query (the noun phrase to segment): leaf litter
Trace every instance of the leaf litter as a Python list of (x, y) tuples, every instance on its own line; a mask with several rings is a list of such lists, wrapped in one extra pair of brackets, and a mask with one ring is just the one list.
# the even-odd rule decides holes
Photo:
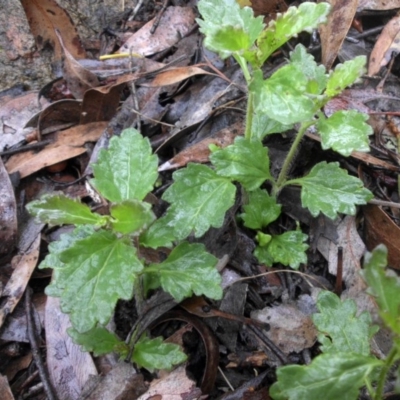
[[(0, 149), (16, 151), (15, 155), (2, 155), (7, 172), (3, 173), (0, 203), (2, 230), (1, 263), (2, 301), (0, 309), (3, 345), (0, 350), (2, 387), (16, 397), (27, 390), (15, 377), (12, 367), (16, 365), (27, 386), (39, 382), (22, 361), (30, 352), (30, 348), (13, 355), (6, 348), (28, 341), (12, 334), (14, 328), (7, 322), (29, 285), (39, 294), (49, 282), (49, 274), (35, 269), (37, 259), (46, 256), (46, 244), (60, 236), (63, 228), (44, 228), (40, 225), (33, 226), (23, 207), (44, 193), (77, 193), (91, 208), (107, 208), (87, 181), (88, 166), (96, 162), (99, 150), (107, 147), (110, 136), (119, 135), (124, 128), (135, 126), (149, 139), (160, 160), (160, 188), (153, 191), (154, 212), (161, 214), (170, 195), (171, 170), (189, 165), (201, 191), (202, 166), (190, 166), (190, 162), (209, 163), (212, 145), (224, 146), (232, 159), (227, 165), (216, 165), (219, 170), (234, 168), (240, 181), (240, 162), (236, 164), (234, 144), (243, 133), (244, 92), (243, 78), (234, 63), (209, 58), (199, 38), (194, 19), (197, 15), (194, 1), (173, 1), (164, 11), (153, 2), (143, 6), (136, 18), (146, 22), (126, 40), (116, 39), (113, 51), (126, 57), (101, 62), (83, 59), (84, 52), (74, 24), (58, 4), (49, 2), (57, 18), (49, 21), (50, 7), (43, 11), (40, 0), (29, 4), (30, 25), (40, 51), (39, 35), (54, 46), (53, 61), (59, 61), (63, 55), (62, 85), (50, 84), (51, 89), (36, 104), (37, 93), (23, 93), (19, 97), (2, 95)], [(71, 399), (84, 397), (96, 399), (104, 392), (108, 398), (169, 398), (186, 393), (187, 398), (199, 398), (203, 371), (220, 368), (207, 392), (210, 398), (222, 398), (224, 392), (231, 390), (229, 398), (238, 399), (250, 393), (242, 382), (255, 380), (254, 370), (263, 377), (253, 389), (253, 395), (260, 394), (275, 381), (263, 373), (287, 363), (306, 363), (318, 354), (316, 325), (326, 336), (317, 338), (327, 356), (317, 358), (321, 372), (329, 356), (337, 358), (338, 374), (342, 364), (354, 369), (358, 382), (346, 382), (350, 394), (360, 385), (372, 361), (366, 358), (363, 367), (344, 354), (329, 355), (330, 348), (345, 352), (347, 347), (336, 340), (333, 328), (350, 329), (349, 334), (357, 335), (357, 329), (363, 329), (363, 337), (368, 337), (363, 309), (371, 311), (375, 322), (379, 322), (374, 302), (365, 293), (366, 286), (359, 276), (365, 245), (371, 251), (379, 242), (389, 246), (389, 264), (397, 270), (399, 189), (388, 183), (399, 171), (398, 159), (391, 157), (378, 141), (371, 154), (359, 156), (343, 143), (337, 143), (339, 153), (352, 156), (348, 160), (321, 149), (310, 133), (302, 151), (329, 163), (311, 173), (305, 203), (313, 211), (304, 218), (304, 210), (288, 209), (274, 229), (283, 232), (300, 219), (307, 231), (315, 222), (320, 210), (313, 200), (314, 196), (327, 196), (325, 208), (334, 221), (333, 236), (323, 230), (309, 243), (308, 262), (293, 255), (290, 265), (301, 268), (301, 275), (271, 268), (265, 254), (265, 264), (257, 263), (252, 255), (255, 243), (246, 226), (228, 212), (224, 223), (216, 223), (204, 200), (206, 217), (194, 218), (192, 226), (181, 226), (181, 230), (195, 233), (191, 247), (195, 251), (204, 245), (218, 255), (225, 277), (230, 273), (231, 283), (221, 303), (202, 300), (201, 306), (183, 305), (186, 314), (174, 317), (189, 322), (193, 313), (198, 316), (190, 335), (179, 333), (172, 340), (185, 345), (189, 355), (202, 359), (202, 365), (196, 368), (192, 359), (187, 364), (190, 375), (180, 366), (172, 372), (146, 373), (120, 363), (113, 355), (93, 357), (74, 343), (66, 332), (70, 322), (53, 296), (47, 299), (45, 325), (36, 317), (36, 334), (42, 335), (47, 351), (48, 378), (59, 398)], [(365, 222), (336, 214), (343, 211), (329, 195), (313, 192), (313, 180), (326, 177), (337, 162), (344, 163), (350, 174), (360, 176), (381, 203), (363, 208)], [(324, 108), (328, 118), (330, 108), (383, 112), (374, 128), (389, 124), (383, 113), (393, 112), (400, 93), (396, 79), (398, 68), (395, 60), (382, 94), (377, 92), (374, 80), (364, 79), (361, 85), (342, 94)], [(147, 327), (177, 305), (156, 293), (144, 305), (131, 300), (120, 301), (109, 327), (123, 340), (136, 322), (148, 318)], [(350, 29), (357, 3), (338, 3), (321, 34), (322, 58), (325, 65), (333, 65), (344, 43), (357, 35)], [(370, 54), (369, 75), (378, 74), (396, 52), (396, 17), (389, 21), (377, 11), (375, 15), (385, 28), (379, 38), (371, 32), (375, 45), (373, 49), (362, 38), (356, 39)], [(342, 279), (343, 299), (352, 299), (336, 305), (337, 300), (326, 299), (334, 311), (317, 309), (316, 301), (320, 287), (333, 289)], [(242, 206), (241, 194), (226, 183), (215, 191), (221, 207), (234, 209)], [(168, 285), (168, 251), (160, 252), (143, 251), (143, 256), (155, 262), (164, 285)], [(290, 137), (266, 136), (271, 158), (287, 151)], [(268, 10), (257, 1), (245, 2), (267, 20), (289, 5), (278, 0)], [(205, 284), (215, 276), (202, 276), (201, 260), (187, 261), (175, 248), (182, 270), (193, 261), (191, 275)], [(389, 2), (359, 2), (358, 10), (390, 10), (397, 7)], [(292, 168), (293, 184), (300, 171), (314, 167), (304, 154), (299, 156)], [(257, 160), (258, 148), (249, 148), (257, 175), (261, 173), (263, 182), (269, 173)], [(134, 22), (122, 15), (118, 27), (125, 26), (128, 30), (104, 33), (102, 40), (108, 35), (126, 36)], [(303, 383), (318, 377), (308, 375), (298, 366), (293, 366), (293, 376)], [(279, 51), (266, 66), (266, 74), (285, 60)], [(292, 395), (281, 384), (272, 386), (271, 391), (278, 398)], [(96, 42), (89, 50), (98, 57), (106, 43)], [(31, 131), (38, 131), (32, 139), (44, 143), (39, 149), (30, 149)], [(119, 167), (109, 164), (110, 180), (119, 178)], [(232, 359), (247, 360), (244, 368), (236, 369)], [(54, 106), (59, 98), (76, 100), (59, 106), (58, 111)], [(44, 168), (67, 161), (56, 173)], [(164, 218), (179, 218), (179, 210), (173, 208)], [(338, 247), (343, 248), (344, 262), (339, 271)], [(375, 347), (376, 353), (386, 354), (387, 342)], [(165, 246), (165, 238), (156, 233), (152, 238)], [(355, 186), (350, 188), (351, 195), (358, 196), (362, 188)], [(261, 350), (265, 356), (261, 366), (255, 357)], [(369, 346), (354, 339), (345, 345)], [(281, 371), (283, 382), (290, 377), (289, 370)], [(393, 325), (393, 316), (390, 309), (385, 317)], [(246, 278), (246, 285), (232, 284)], [(45, 398), (40, 391), (31, 398)], [(16, 237), (27, 239), (29, 247)], [(363, 274), (371, 281), (371, 271)], [(342, 20), (339, 31), (335, 20)], [(89, 55), (88, 42), (82, 41)], [(293, 196), (299, 207), (302, 200)], [(343, 314), (351, 321), (346, 326)], [(210, 344), (218, 339), (220, 347)], [(42, 229), (42, 247), (38, 234)], [(104, 301), (100, 292), (96, 301)], [(93, 376), (105, 375), (103, 381)], [(134, 285), (125, 279), (124, 286)], [(204, 328), (208, 320), (212, 329)]]

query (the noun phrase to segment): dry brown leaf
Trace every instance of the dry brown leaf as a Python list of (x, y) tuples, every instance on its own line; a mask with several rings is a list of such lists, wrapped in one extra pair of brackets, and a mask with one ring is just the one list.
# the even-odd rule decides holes
[(359, 0), (358, 10), (357, 11), (359, 12), (365, 10), (389, 10), (393, 9), (400, 8), (400, 5), (399, 0)]
[(369, 251), (371, 251), (379, 244), (384, 244), (388, 250), (388, 262), (391, 267), (400, 270), (400, 229), (398, 225), (394, 223), (390, 217), (378, 206), (374, 205), (369, 205), (364, 207), (363, 206), (365, 223), (364, 228), (364, 232), (366, 240), (366, 244)]
[(52, 0), (20, 0), (24, 9), (32, 32), (35, 37), (38, 48), (41, 49), (49, 42), (54, 48), (55, 59), (60, 61), (63, 53), (55, 32), (55, 28), (59, 30), (64, 40), (65, 45), (69, 52), (76, 59), (85, 58), (85, 51), (81, 43), (76, 29), (71, 19), (66, 11), (58, 5), (56, 1)]
[(207, 138), (183, 150), (174, 157), (160, 166), (158, 170), (159, 172), (185, 166), (190, 162), (204, 163), (209, 162), (210, 148), (209, 150), (210, 143), (221, 147), (225, 147), (233, 143), (235, 137), (243, 134), (244, 128), (242, 123), (238, 122), (217, 132), (213, 137)]
[(66, 400), (82, 398), (82, 392), (91, 376), (97, 376), (97, 371), (93, 361), (89, 353), (82, 351), (79, 345), (74, 344), (71, 338), (66, 331), (71, 325), (68, 315), (63, 313), (60, 308), (60, 299), (48, 296), (46, 306), (45, 327), (46, 337), (47, 359), (47, 366), (51, 380), (60, 400)]
[(136, 399), (138, 400), (165, 399), (180, 399), (184, 398), (191, 399), (195, 399), (200, 398), (201, 394), (200, 389), (196, 387), (196, 383), (187, 377), (185, 366), (180, 366), (162, 378), (153, 380), (147, 392)]
[(317, 337), (317, 331), (312, 321), (311, 316), (305, 314), (294, 304), (280, 304), (282, 305), (271, 307), (267, 307), (261, 310), (253, 311), (250, 316), (258, 321), (270, 324), (270, 330), (265, 333), (273, 342), (277, 344), (282, 351), (287, 355), (292, 352), (300, 352), (306, 348), (310, 348), (315, 344)]
[(6, 377), (0, 374), (0, 392), (2, 396), (2, 400), (14, 400), (14, 397), (11, 391), (8, 381)]
[(21, 178), (32, 174), (47, 166), (75, 157), (86, 152), (85, 143), (97, 141), (108, 124), (107, 122), (95, 122), (85, 125), (81, 125), (56, 133), (54, 137), (54, 142), (43, 148), (40, 152), (36, 153), (32, 151), (14, 155), (6, 162), (6, 167), (9, 174), (19, 171)]
[[(40, 135), (44, 135), (73, 126), (78, 124), (81, 116), (81, 102), (70, 99), (65, 99), (52, 103), (38, 115), (37, 125)], [(35, 119), (29, 122), (31, 125), (35, 123)]]
[(33, 128), (25, 129), (25, 126), (32, 117), (40, 111), (40, 107), (38, 104), (38, 91), (33, 91), (11, 99), (0, 106), (0, 151), (2, 151), (6, 148), (14, 145), (24, 140), (27, 134), (31, 132)]
[(271, 0), (267, 1), (263, 0), (251, 0), (251, 6), (254, 10), (255, 16), (262, 15), (266, 16), (269, 21), (270, 17), (274, 18), (277, 12), (283, 13), (289, 8), (284, 0)]
[(164, 71), (160, 73), (151, 81), (147, 83), (140, 83), (141, 86), (151, 87), (155, 87), (171, 85), (182, 81), (196, 75), (202, 75), (206, 74), (209, 75), (215, 75), (195, 66), (186, 66), (184, 67), (179, 67)]
[(381, 68), (387, 65), (391, 59), (393, 54), (400, 52), (400, 16), (397, 15), (388, 22), (382, 31), (377, 40), (371, 53), (369, 61), (368, 75), (371, 76), (378, 74)]
[(174, 7), (172, 6), (167, 8), (162, 16), (158, 27), (154, 34), (151, 34), (151, 29), (156, 19), (151, 20), (135, 33), (125, 42), (117, 53), (129, 53), (130, 49), (134, 52), (145, 56), (153, 54), (169, 48), (175, 44), (189, 33), (194, 26), (195, 22), (195, 16), (192, 7)]
[(332, 7), (331, 11), (328, 16), (328, 22), (324, 25), (320, 25), (319, 30), (321, 38), (322, 54), (322, 62), (328, 71), (331, 68), (336, 58), (344, 40), (350, 28), (356, 12), (358, 3), (358, 0), (330, 0), (329, 2)]
[(82, 103), (82, 110), (80, 120), (80, 124), (85, 124), (100, 121), (110, 121), (115, 115), (120, 102), (120, 94), (126, 83), (121, 84), (113, 85), (104, 90), (90, 89), (85, 92)]
[(1, 305), (0, 312), (0, 326), (1, 328), (8, 314), (12, 313), (22, 297), (31, 275), (33, 272), (37, 264), (39, 256), (39, 248), (41, 239), (41, 235), (39, 234), (26, 253), (22, 255), (18, 255), (13, 258), (12, 263), (15, 264), (14, 270), (12, 275), (4, 289), (4, 290), (1, 296), (7, 300)]
[(73, 56), (65, 46), (63, 38), (58, 30), (56, 29), (56, 34), (62, 48), (64, 54), (63, 63), (63, 76), (66, 82), (67, 82), (68, 88), (72, 94), (76, 99), (82, 99), (85, 91), (91, 88), (101, 85), (96, 75), (89, 70), (83, 67)]
[(0, 255), (12, 252), (13, 251), (17, 236), (17, 214), (15, 197), (13, 188), (7, 172), (1, 158), (0, 159), (0, 228)]

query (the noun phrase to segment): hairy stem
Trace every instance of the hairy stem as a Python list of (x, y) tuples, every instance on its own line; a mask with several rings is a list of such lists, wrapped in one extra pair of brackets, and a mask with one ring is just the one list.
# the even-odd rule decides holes
[(300, 143), (307, 129), (315, 123), (314, 121), (308, 121), (302, 123), (295, 139), (287, 155), (279, 175), (274, 190), (274, 195), (276, 195), (278, 191), (282, 188), (287, 179), (287, 177), (289, 172), (290, 166), (297, 152)]
[(247, 108), (246, 112), (245, 131), (245, 137), (247, 140), (251, 140), (252, 132), (252, 125), (254, 109), (253, 105), (254, 101), (254, 97), (253, 93), (249, 90), (248, 97)]
[(397, 348), (393, 346), (385, 360), (385, 363), (381, 370), (380, 374), (379, 375), (377, 386), (374, 398), (374, 400), (381, 400), (383, 395), (384, 387), (386, 380), (387, 373), (388, 373), (390, 368), (397, 357), (399, 356)]

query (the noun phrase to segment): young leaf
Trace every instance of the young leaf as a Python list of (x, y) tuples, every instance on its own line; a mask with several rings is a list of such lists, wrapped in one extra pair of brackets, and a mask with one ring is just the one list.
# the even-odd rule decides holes
[(317, 338), (322, 345), (321, 350), (325, 353), (351, 352), (365, 356), (370, 355), (370, 338), (377, 331), (372, 326), (371, 316), (368, 312), (364, 312), (357, 316), (357, 306), (353, 299), (349, 299), (342, 302), (337, 295), (328, 291), (321, 291), (318, 296), (317, 302), (317, 306), (320, 312), (313, 315), (312, 319), (319, 332), (323, 333)]
[(212, 164), (216, 167), (216, 171), (218, 175), (226, 177), (239, 182), (249, 191), (254, 190), (261, 186), (265, 181), (271, 179), (269, 168), (269, 164), (268, 149), (263, 146), (261, 142), (247, 140), (243, 137), (236, 137), (234, 144), (213, 152), (210, 157)]
[(322, 148), (327, 149), (331, 148), (337, 152), (347, 157), (354, 151), (369, 151), (369, 145), (368, 136), (373, 133), (372, 127), (366, 123), (368, 116), (353, 110), (347, 111), (338, 111), (328, 118), (320, 118), (318, 121), (316, 126), (321, 137)]
[(286, 182), (286, 185), (293, 184), (302, 186), (301, 195), (302, 205), (308, 208), (313, 216), (317, 216), (321, 212), (332, 219), (336, 218), (337, 213), (342, 213), (354, 215), (356, 211), (356, 205), (366, 204), (373, 196), (369, 190), (363, 187), (363, 183), (358, 178), (348, 175), (347, 171), (340, 168), (337, 162), (331, 163), (321, 162), (313, 167), (309, 174), (305, 177), (291, 180)]
[(385, 269), (387, 265), (387, 250), (385, 246), (379, 244), (372, 253), (366, 253), (362, 274), (369, 287), (368, 292), (375, 297), (375, 299), (379, 307), (379, 313), (382, 319), (391, 330), (398, 335), (400, 335), (400, 298), (399, 294), (400, 290), (400, 278), (394, 273)]
[(292, 129), (293, 125), (287, 124), (283, 124), (271, 118), (263, 112), (259, 110), (255, 110), (253, 116), (252, 121), (251, 136), (253, 140), (257, 140), (261, 142), (265, 136), (276, 133), (280, 133), (285, 132)]
[(366, 56), (358, 56), (351, 60), (349, 60), (342, 64), (337, 65), (335, 69), (331, 74), (328, 79), (327, 86), (325, 93), (328, 97), (332, 97), (337, 95), (341, 93), (345, 88), (351, 85), (357, 81), (365, 72)]
[[(49, 244), (49, 253), (39, 265), (39, 269), (53, 268), (53, 278), (49, 286), (47, 286), (45, 291), (47, 295), (55, 297), (61, 297), (63, 291), (68, 284), (68, 279), (63, 281), (62, 277), (65, 264), (60, 260), (59, 256), (61, 252), (72, 247), (76, 241), (86, 238), (92, 235), (95, 231), (94, 226), (85, 225), (76, 227), (72, 232), (62, 234), (59, 240)], [(61, 280), (59, 278), (61, 273)]]
[(123, 234), (138, 233), (146, 228), (156, 219), (151, 209), (151, 204), (135, 200), (129, 200), (120, 203), (112, 205), (110, 210), (111, 216), (115, 219), (111, 220), (111, 225), (114, 230)]
[(318, 107), (314, 103), (314, 102), (307, 94), (308, 80), (304, 73), (295, 65), (288, 64), (277, 71), (267, 80), (263, 80), (261, 71), (255, 71), (253, 79), (248, 89), (254, 94), (255, 113), (265, 113), (270, 118), (277, 121), (282, 124), (294, 124), (301, 121), (310, 120), (316, 112)]
[(325, 67), (316, 63), (313, 56), (307, 53), (306, 49), (302, 44), (298, 44), (290, 55), (291, 64), (303, 72), (308, 82), (307, 85), (306, 92), (311, 94), (318, 95), (322, 93), (326, 86), (327, 80), (328, 78), (326, 74)]
[(63, 312), (70, 313), (70, 318), (74, 328), (81, 333), (93, 328), (99, 322), (104, 325), (108, 323), (118, 299), (131, 299), (133, 292), (133, 285), (137, 275), (144, 267), (137, 258), (135, 249), (127, 238), (119, 238), (109, 231), (99, 230), (88, 237), (75, 241), (70, 248), (62, 251), (58, 254), (59, 260), (65, 265), (58, 272), (56, 288), (64, 288), (61, 297), (61, 307)]
[(135, 345), (132, 357), (132, 361), (141, 367), (145, 368), (151, 372), (157, 369), (170, 369), (175, 365), (179, 364), (185, 361), (188, 357), (182, 351), (178, 345), (170, 343), (164, 343), (162, 338), (158, 337), (154, 339), (151, 339), (143, 335)]
[(67, 332), (76, 344), (81, 345), (85, 351), (94, 353), (94, 356), (99, 356), (105, 354), (114, 352), (119, 354), (122, 358), (127, 356), (129, 352), (129, 348), (126, 343), (119, 339), (115, 334), (111, 332), (103, 326), (97, 326), (84, 333), (79, 332), (73, 328), (68, 328)]
[(290, 7), (284, 14), (278, 16), (276, 20), (270, 22), (268, 26), (259, 36), (257, 40), (258, 50), (256, 54), (259, 67), (262, 66), (265, 61), (271, 54), (294, 36), (303, 31), (310, 32), (320, 24), (325, 22), (331, 6), (326, 2), (322, 2), (318, 4), (309, 2), (303, 2), (298, 8), (294, 7)]
[(189, 297), (193, 294), (206, 296), (213, 299), (219, 299), (222, 297), (221, 280), (220, 274), (215, 267), (218, 260), (212, 255), (205, 251), (204, 245), (200, 244), (191, 244), (184, 242), (175, 247), (165, 261), (159, 264), (152, 264), (143, 271), (147, 274), (157, 274), (163, 290), (171, 294), (177, 302), (181, 302), (184, 298)]
[(76, 200), (70, 198), (62, 194), (52, 195), (42, 195), (40, 200), (30, 202), (26, 207), (29, 213), (35, 217), (38, 221), (52, 225), (72, 224), (79, 225), (88, 224), (98, 226), (104, 226), (107, 222), (108, 218), (92, 212), (88, 206)]
[(278, 218), (281, 213), (281, 205), (276, 204), (276, 198), (269, 195), (267, 191), (261, 189), (257, 189), (248, 193), (248, 204), (243, 206), (244, 213), (240, 215), (243, 220), (246, 227), (257, 230), (267, 226)]
[(198, 2), (198, 9), (203, 19), (196, 19), (200, 27), (200, 31), (205, 34), (204, 44), (209, 49), (218, 53), (223, 59), (235, 52), (249, 49), (264, 28), (263, 19), (261, 16), (254, 18), (252, 9), (248, 7), (240, 8), (239, 4), (234, 0), (202, 0)]
[(137, 130), (130, 128), (123, 131), (120, 137), (113, 136), (110, 141), (109, 148), (101, 150), (97, 161), (93, 166), (95, 178), (90, 181), (96, 189), (108, 200), (114, 202), (120, 202), (126, 200), (142, 200), (152, 189), (158, 175), (157, 168), (158, 163), (157, 156), (152, 154), (151, 146), (147, 138), (143, 138)]
[(163, 199), (173, 204), (167, 210), (166, 221), (166, 225), (173, 227), (176, 240), (180, 240), (186, 237), (193, 231), (196, 237), (200, 237), (211, 227), (219, 227), (223, 224), (225, 213), (234, 203), (236, 188), (227, 178), (219, 176), (210, 168), (203, 165), (190, 163), (186, 168), (178, 170), (173, 174), (174, 182), (164, 193)]
[(271, 265), (274, 263), (280, 263), (286, 266), (289, 266), (294, 269), (298, 269), (300, 265), (307, 262), (307, 257), (305, 253), (309, 246), (303, 242), (307, 240), (307, 236), (300, 231), (289, 231), (279, 235), (274, 235), (266, 246), (257, 246), (254, 253), (257, 258), (261, 263), (265, 263), (267, 265)]
[(322, 354), (315, 358), (310, 365), (291, 365), (282, 367), (277, 369), (277, 375), (278, 381), (271, 386), (270, 391), (271, 397), (275, 400), (307, 400), (314, 399), (335, 400), (339, 399), (344, 400), (356, 400), (358, 397), (359, 389), (364, 386), (366, 377), (376, 368), (382, 366), (383, 362), (374, 358), (353, 353), (339, 352), (341, 353), (330, 353)]
[[(176, 222), (173, 214), (170, 208), (166, 214), (162, 217), (158, 219), (145, 231), (140, 235), (140, 244), (143, 246), (152, 248), (156, 249), (160, 247), (171, 247), (174, 241), (180, 239), (179, 235), (175, 235), (174, 223)], [(181, 236), (182, 239), (186, 236)]]

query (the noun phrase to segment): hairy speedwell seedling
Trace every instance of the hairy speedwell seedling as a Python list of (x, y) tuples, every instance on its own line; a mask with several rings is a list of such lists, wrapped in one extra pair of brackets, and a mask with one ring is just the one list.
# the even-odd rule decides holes
[[(315, 216), (321, 212), (333, 219), (339, 213), (355, 214), (357, 204), (365, 204), (372, 196), (359, 179), (350, 175), (336, 163), (318, 163), (304, 178), (288, 179), (289, 169), (300, 142), (308, 128), (314, 125), (320, 134), (323, 149), (331, 148), (347, 157), (353, 150), (368, 151), (368, 135), (373, 132), (366, 122), (367, 116), (355, 111), (340, 111), (327, 118), (320, 110), (327, 102), (357, 80), (364, 70), (365, 57), (358, 57), (339, 66), (330, 74), (317, 64), (302, 45), (296, 46), (287, 64), (265, 80), (261, 68), (270, 55), (291, 38), (304, 30), (310, 31), (324, 21), (329, 11), (329, 4), (302, 3), (298, 8), (292, 7), (265, 28), (261, 17), (255, 18), (250, 7), (241, 8), (234, 0), (199, 0), (198, 7), (203, 19), (197, 20), (205, 37), (205, 45), (223, 58), (233, 56), (243, 71), (248, 87), (245, 135), (236, 139), (233, 145), (223, 149), (214, 148), (211, 157), (212, 167), (193, 163), (173, 174), (174, 183), (164, 192), (163, 197), (170, 205), (165, 215), (156, 221), (150, 205), (142, 200), (153, 189), (157, 176), (157, 159), (151, 152), (149, 142), (133, 129), (125, 130), (119, 138), (111, 138), (109, 150), (102, 151), (94, 168), (93, 185), (110, 204), (110, 215), (95, 214), (85, 205), (61, 195), (49, 195), (28, 205), (28, 210), (41, 221), (51, 224), (74, 224), (77, 228), (49, 246), (50, 253), (41, 264), (41, 268), (54, 268), (53, 281), (46, 291), (48, 295), (60, 297), (62, 310), (70, 315), (72, 325), (69, 334), (87, 350), (99, 354), (115, 351), (124, 357), (132, 353), (132, 361), (151, 369), (168, 367), (183, 360), (184, 356), (176, 346), (162, 343), (161, 338), (133, 337), (129, 343), (123, 342), (105, 327), (111, 317), (118, 299), (129, 299), (145, 285), (144, 289), (161, 287), (178, 301), (195, 293), (215, 299), (221, 298), (220, 277), (216, 269), (216, 258), (205, 251), (204, 246), (183, 241), (191, 234), (200, 237), (211, 227), (221, 227), (226, 212), (234, 203), (238, 182), (247, 198), (241, 217), (245, 226), (255, 230), (258, 244), (254, 255), (265, 264), (280, 263), (296, 268), (306, 262), (307, 236), (299, 230), (285, 232), (279, 235), (268, 234), (268, 225), (279, 217), (281, 210), (277, 196), (286, 185), (301, 186), (301, 203)], [(261, 142), (267, 135), (284, 132), (297, 127), (297, 134), (278, 177), (274, 178), (270, 171), (268, 151)], [(164, 262), (149, 265), (138, 257), (138, 246), (155, 248), (176, 246)], [(265, 182), (272, 188), (269, 193), (265, 188)]]

